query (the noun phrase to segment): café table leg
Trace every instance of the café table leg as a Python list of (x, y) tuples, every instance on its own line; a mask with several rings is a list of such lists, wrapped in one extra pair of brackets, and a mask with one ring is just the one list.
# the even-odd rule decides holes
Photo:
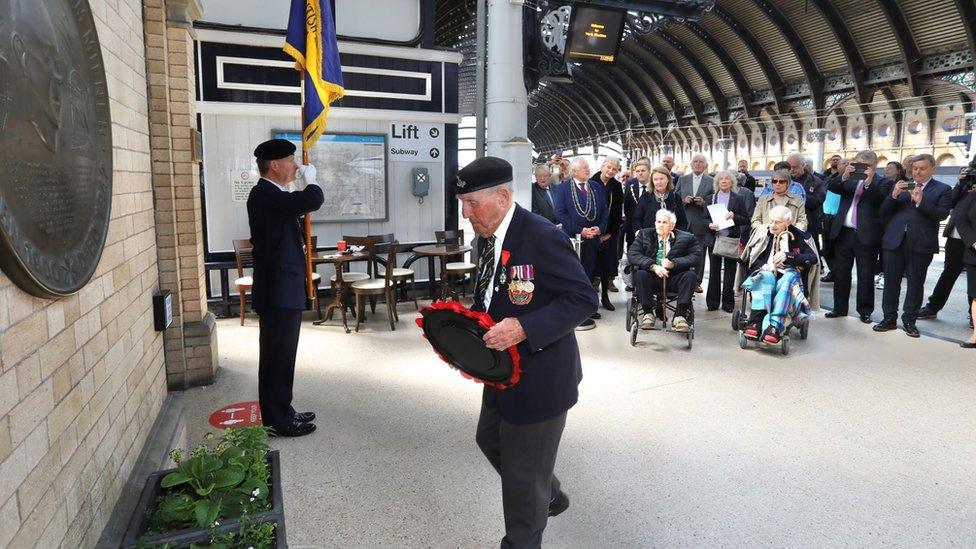
[(221, 308), (222, 318), (229, 318), (231, 315), (230, 305), (228, 269), (221, 268), (220, 270), (221, 300)]
[(436, 300), (436, 292), (435, 287), (436, 282), (434, 276), (435, 271), (434, 258), (433, 256), (427, 256), (428, 266), (428, 283), (429, 297), (432, 301)]

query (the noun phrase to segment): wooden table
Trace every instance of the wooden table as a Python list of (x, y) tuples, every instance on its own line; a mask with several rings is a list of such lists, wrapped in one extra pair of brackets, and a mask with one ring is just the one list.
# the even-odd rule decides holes
[(346, 333), (350, 332), (347, 321), (345, 295), (348, 288), (342, 277), (343, 265), (348, 262), (369, 259), (369, 254), (362, 252), (353, 252), (342, 254), (335, 252), (323, 252), (312, 256), (313, 269), (320, 264), (331, 263), (335, 265), (336, 278), (334, 284), (334, 294), (330, 302), (326, 304), (326, 312), (323, 319), (321, 307), (319, 310), (319, 319), (313, 322), (314, 325), (321, 325), (332, 318), (333, 311), (338, 308), (341, 312), (343, 325)]
[[(428, 257), (429, 277), (429, 286), (430, 298), (435, 301), (457, 300), (457, 297), (451, 289), (448, 283), (446, 264), (447, 265), (449, 257), (462, 254), (472, 250), (472, 247), (467, 245), (447, 244), (436, 244), (430, 245), (417, 246), (412, 251), (418, 255)], [(436, 294), (434, 288), (433, 265), (434, 257), (439, 257), (441, 262), (440, 279), (440, 287)]]

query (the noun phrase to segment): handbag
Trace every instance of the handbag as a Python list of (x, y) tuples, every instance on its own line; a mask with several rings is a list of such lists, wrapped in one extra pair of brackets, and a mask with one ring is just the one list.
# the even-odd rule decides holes
[(737, 238), (726, 236), (717, 236), (713, 246), (712, 253), (721, 257), (731, 259), (739, 259), (742, 249), (740, 240)]

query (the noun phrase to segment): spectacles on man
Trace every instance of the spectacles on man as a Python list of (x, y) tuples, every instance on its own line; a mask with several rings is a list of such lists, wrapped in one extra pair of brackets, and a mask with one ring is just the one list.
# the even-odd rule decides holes
[(774, 179), (773, 178), (772, 183), (776, 184), (777, 183), (788, 183), (788, 180), (782, 179)]

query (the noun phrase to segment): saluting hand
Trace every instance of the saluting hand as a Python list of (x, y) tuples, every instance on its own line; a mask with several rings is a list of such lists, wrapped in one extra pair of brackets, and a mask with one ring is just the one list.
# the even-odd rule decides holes
[(483, 338), (488, 348), (495, 350), (501, 351), (518, 344), (526, 339), (526, 335), (518, 318), (509, 317), (504, 319), (490, 328)]

